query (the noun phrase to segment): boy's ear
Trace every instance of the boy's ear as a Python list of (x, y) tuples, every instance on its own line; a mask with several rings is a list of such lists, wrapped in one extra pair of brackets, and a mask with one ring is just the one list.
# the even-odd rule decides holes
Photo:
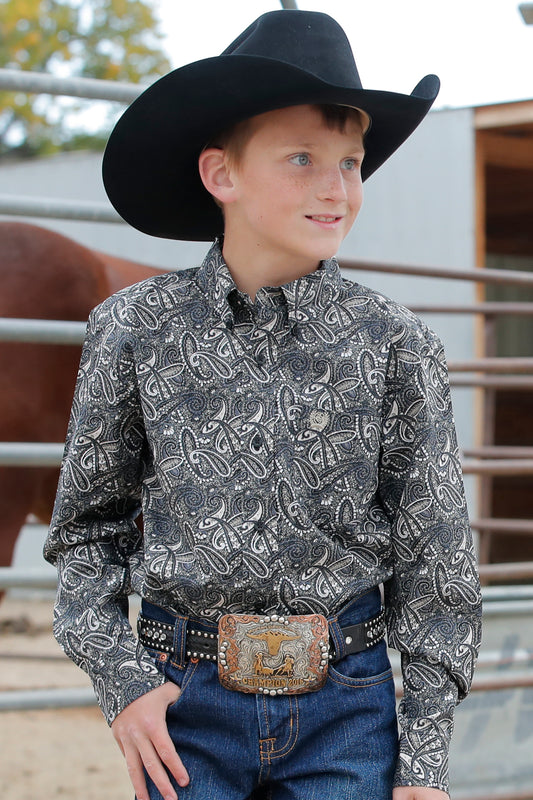
[(200, 176), (203, 183), (207, 191), (217, 200), (222, 204), (231, 202), (233, 194), (234, 185), (228, 167), (223, 149), (214, 147), (208, 147), (200, 154), (198, 163)]

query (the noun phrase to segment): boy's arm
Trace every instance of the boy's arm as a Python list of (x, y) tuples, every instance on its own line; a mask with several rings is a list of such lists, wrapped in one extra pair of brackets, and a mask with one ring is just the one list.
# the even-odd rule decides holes
[(446, 365), (441, 343), (428, 329), (405, 326), (391, 346), (388, 368), (388, 389), (384, 407), (379, 491), (383, 505), (392, 523), (393, 557), (393, 574), (386, 587), (389, 644), (401, 652), (404, 693), (399, 709), (400, 749), (395, 785), (405, 787), (429, 787), (448, 792), (448, 750), (453, 728), (454, 707), (469, 691), (480, 638), (481, 599), (459, 461)]
[(132, 340), (125, 325), (121, 325), (115, 316), (117, 303), (111, 298), (91, 313), (81, 359), (53, 516), (44, 554), (46, 559), (57, 565), (59, 576), (53, 631), (66, 653), (91, 676), (99, 703), (109, 724), (124, 707), (165, 680), (134, 636), (127, 617), (131, 562), (141, 549), (142, 537), (134, 521), (139, 512), (145, 438), (132, 353)]

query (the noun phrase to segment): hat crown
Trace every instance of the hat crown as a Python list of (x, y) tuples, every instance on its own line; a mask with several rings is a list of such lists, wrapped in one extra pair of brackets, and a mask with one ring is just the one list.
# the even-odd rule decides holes
[(323, 13), (299, 10), (279, 10), (265, 13), (249, 26), (221, 55), (243, 55), (274, 59), (305, 71), (332, 85), (358, 89), (362, 87), (349, 41), (340, 25), (328, 15)]

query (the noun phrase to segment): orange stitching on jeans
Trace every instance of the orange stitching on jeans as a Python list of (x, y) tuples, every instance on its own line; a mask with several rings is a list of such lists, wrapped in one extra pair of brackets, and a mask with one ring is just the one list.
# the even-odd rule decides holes
[[(290, 711), (289, 734), (285, 743), (279, 750), (272, 749), (270, 756), (271, 759), (275, 759), (283, 757), (292, 751), (296, 745), (298, 739), (299, 729), (299, 706), (297, 696), (289, 696), (290, 704)], [(294, 701), (296, 712), (296, 714), (293, 714), (292, 705)]]
[(192, 677), (195, 673), (198, 666), (199, 661), (195, 662), (191, 661), (193, 665), (193, 666), (188, 675), (185, 675), (184, 680), (181, 686), (182, 693), (184, 691), (190, 681)]
[[(269, 738), (270, 736), (270, 728), (267, 709), (265, 696), (263, 695), (261, 699), (262, 699), (263, 707), (264, 719), (265, 717), (267, 731)], [(272, 741), (274, 741), (274, 738), (271, 738)]]
[[(351, 688), (360, 689), (370, 688), (374, 686), (377, 686), (392, 679), (393, 675), (391, 670), (389, 670), (376, 676), (371, 676), (367, 678), (349, 678), (349, 676), (342, 676), (340, 673), (332, 674), (330, 669), (328, 672), (328, 679), (337, 684)], [(351, 683), (350, 680), (355, 681), (360, 681), (360, 683)], [(341, 680), (342, 677), (346, 677), (345, 681)]]
[(275, 740), (271, 738), (259, 740), (259, 756), (260, 764), (259, 775), (258, 777), (261, 782), (269, 778), (271, 767), (271, 763), (270, 754)]

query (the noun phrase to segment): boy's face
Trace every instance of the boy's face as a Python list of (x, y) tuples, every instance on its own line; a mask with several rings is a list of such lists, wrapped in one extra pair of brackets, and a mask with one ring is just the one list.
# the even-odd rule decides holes
[(348, 118), (343, 132), (327, 125), (318, 109), (306, 104), (265, 113), (252, 119), (253, 131), (237, 165), (228, 167), (233, 189), (230, 202), (224, 203), (226, 238), (227, 245), (248, 248), (252, 267), (254, 254), (266, 256), (273, 267), (302, 268), (304, 272), (314, 271), (320, 260), (332, 257), (349, 231), (362, 205), (361, 163), (364, 154), (362, 129), (357, 119)]

